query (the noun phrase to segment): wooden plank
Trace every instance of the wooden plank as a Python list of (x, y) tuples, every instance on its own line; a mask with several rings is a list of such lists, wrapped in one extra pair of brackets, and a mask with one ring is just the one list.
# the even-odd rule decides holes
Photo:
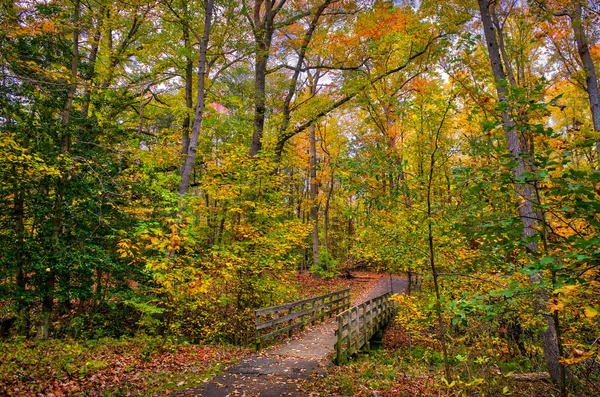
[(269, 333), (264, 335), (260, 338), (263, 342), (275, 337), (276, 336), (283, 333), (291, 331), (296, 328), (302, 325), (301, 323), (293, 323), (291, 324), (277, 329)]
[[(276, 325), (304, 315), (309, 314), (313, 312), (318, 311), (327, 307), (326, 303), (320, 305), (313, 308), (306, 309), (302, 311), (290, 312), (291, 309), (287, 309), (288, 313), (284, 316), (280, 317), (277, 316), (279, 311), (274, 313), (277, 317), (273, 319), (259, 322), (257, 320), (256, 327), (258, 330), (262, 329)], [(316, 318), (322, 317), (321, 315)], [(329, 311), (325, 312), (329, 314)], [(337, 302), (339, 300), (333, 302)]]
[(258, 316), (283, 310), (287, 310), (298, 306), (305, 303), (310, 303), (317, 300), (326, 298), (335, 295), (344, 295), (349, 294), (350, 289), (346, 289), (338, 291), (332, 293), (302, 300), (289, 303), (277, 306), (268, 307), (268, 308), (259, 309), (255, 311), (256, 315)]

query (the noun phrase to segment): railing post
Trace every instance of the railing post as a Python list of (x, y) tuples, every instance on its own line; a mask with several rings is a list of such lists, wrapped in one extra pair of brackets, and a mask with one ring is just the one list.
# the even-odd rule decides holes
[[(256, 329), (256, 336), (255, 334), (256, 340), (255, 345), (256, 351), (259, 351), (261, 347), (261, 343), (260, 330)], [(259, 322), (259, 316), (258, 316), (255, 311), (255, 324), (258, 324)]]
[(352, 332), (352, 311), (350, 308), (350, 311), (348, 313), (348, 325), (347, 346), (347, 350), (346, 354), (350, 355), (351, 350)]
[[(293, 307), (290, 307), (288, 311), (288, 315), (291, 315), (293, 310)], [(292, 335), (292, 330), (291, 328), (288, 332), (288, 337), (291, 337)], [(294, 320), (295, 319), (290, 319), (289, 322), (290, 327), (293, 324)]]
[(336, 362), (339, 366), (340, 365), (344, 363), (343, 354), (343, 348), (342, 344), (343, 338), (343, 314), (338, 314), (337, 317), (338, 330), (337, 332), (336, 355)]
[(345, 306), (344, 304), (345, 310), (346, 310), (350, 308), (350, 291), (348, 290), (346, 294), (345, 301)]

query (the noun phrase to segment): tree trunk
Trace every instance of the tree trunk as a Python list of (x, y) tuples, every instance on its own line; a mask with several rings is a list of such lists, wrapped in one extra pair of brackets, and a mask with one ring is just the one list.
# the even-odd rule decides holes
[(185, 195), (188, 191), (190, 179), (193, 171), (196, 155), (199, 136), (201, 130), (205, 101), (205, 81), (207, 61), (207, 51), (210, 33), (211, 29), (212, 15), (214, 4), (214, 0), (205, 0), (205, 16), (203, 36), (200, 46), (200, 52), (198, 64), (198, 79), (197, 102), (195, 115), (190, 139), (188, 147), (188, 153), (182, 171), (182, 175), (179, 190), (179, 195)]
[(490, 9), (490, 15), (492, 19), (494, 25), (497, 31), (498, 43), (499, 48), (502, 59), (506, 70), (510, 85), (514, 87), (517, 83), (514, 74), (505, 48), (504, 37), (502, 30), (502, 27), (499, 20), (494, 8), (492, 6)]
[(310, 190), (310, 196), (309, 198), (311, 203), (310, 214), (313, 225), (312, 234), (312, 247), (313, 265), (319, 266), (319, 225), (318, 208), (319, 210), (318, 201), (318, 186), (316, 166), (317, 164), (316, 137), (315, 131), (317, 126), (312, 125), (309, 128), (309, 137), (310, 157), (309, 168)]
[[(538, 252), (538, 244), (530, 239), (535, 234), (538, 223), (537, 215), (534, 209), (535, 196), (533, 186), (528, 183), (520, 182), (528, 168), (526, 160), (529, 154), (518, 136), (516, 123), (512, 120), (508, 108), (502, 112), (503, 124), (509, 152), (516, 165), (511, 170), (516, 181), (515, 186), (519, 201), (519, 213), (523, 226), (522, 236), (530, 241), (526, 247), (532, 252)], [(490, 13), (490, 0), (478, 0), (485, 37), (492, 70), (494, 77), (499, 101), (506, 103), (507, 81), (500, 54), (498, 41)], [(542, 342), (545, 360), (552, 379), (555, 383), (564, 386), (561, 381), (561, 366), (558, 361), (560, 357), (555, 326), (552, 316), (548, 314), (544, 314), (547, 329), (539, 334)], [(543, 289), (537, 289), (533, 298), (533, 306), (536, 313), (544, 313), (545, 305), (547, 298), (547, 292)], [(530, 275), (529, 280), (531, 284), (538, 285), (542, 283), (541, 272)]]
[(254, 127), (251, 145), (250, 157), (254, 157), (262, 148), (262, 139), (264, 128), (266, 109), (266, 96), (265, 92), (266, 88), (266, 76), (269, 48), (263, 45), (259, 45), (256, 56), (255, 71), (255, 107), (253, 127)]
[[(71, 133), (69, 129), (69, 124), (73, 101), (77, 86), (77, 80), (79, 57), (79, 36), (80, 32), (78, 27), (80, 15), (80, 1), (76, 0), (74, 7), (72, 46), (72, 51), (70, 75), (70, 83), (68, 88), (66, 100), (63, 108), (61, 120), (61, 128), (60, 149), (62, 154), (66, 154), (70, 151)], [(52, 314), (54, 303), (54, 294), (56, 278), (56, 273), (52, 267), (48, 267), (44, 275), (45, 277), (44, 290), (42, 302), (42, 322), (39, 329), (38, 337), (44, 339), (48, 338), (50, 327), (50, 318)], [(62, 176), (58, 177), (56, 184), (56, 194), (52, 224), (54, 228), (53, 235), (53, 250), (56, 254), (57, 252), (64, 221), (64, 202), (65, 189), (68, 178), (67, 172)]]
[[(14, 215), (15, 219), (16, 251), (15, 256), (17, 268), (16, 271), (16, 279), (17, 307), (19, 319), (18, 330), (18, 334), (26, 336), (28, 331), (26, 318), (28, 318), (28, 308), (25, 299), (26, 284), (25, 275), (25, 266), (26, 264), (25, 245), (24, 198), (22, 188), (16, 188), (14, 194)], [(13, 172), (16, 176), (16, 166), (13, 164)]]
[[(191, 45), (189, 28), (187, 24), (187, 20), (182, 24), (183, 30), (183, 40), (186, 53), (185, 54), (186, 63), (185, 70), (185, 85), (186, 107), (186, 113), (182, 125), (182, 154), (187, 155), (190, 138), (191, 113), (193, 108), (193, 99), (192, 95), (193, 77), (192, 44)], [(188, 18), (188, 12), (187, 3), (184, 1), (184, 17)]]
[[(600, 97), (597, 77), (595, 67), (591, 55), (588, 41), (583, 24), (582, 7), (581, 3), (576, 3), (574, 12), (570, 15), (571, 23), (578, 52), (586, 78), (586, 88), (590, 105), (593, 123), (593, 127), (596, 133), (600, 132)], [(596, 143), (597, 162), (600, 164), (600, 139)]]
[(70, 83), (68, 88), (66, 101), (62, 113), (61, 124), (63, 128), (62, 135), (61, 150), (64, 154), (69, 151), (71, 135), (67, 128), (66, 128), (69, 123), (73, 100), (77, 86), (77, 78), (79, 58), (79, 36), (80, 32), (78, 26), (80, 15), (80, 2), (78, 0), (75, 2), (74, 23), (75, 28), (73, 32), (72, 43), (73, 47), (71, 61), (71, 70)]
[(96, 277), (95, 296), (94, 307), (97, 308), (102, 300), (103, 288), (102, 282), (103, 276), (103, 270), (101, 266), (97, 266), (96, 269), (96, 274), (95, 279)]
[[(319, 251), (319, 216), (318, 192), (317, 169), (317, 156), (316, 133), (316, 125), (314, 124), (309, 127), (309, 147), (310, 155), (309, 166), (310, 194), (309, 199), (311, 204), (310, 211), (311, 220), (313, 224), (312, 235), (312, 247), (313, 265), (320, 266)], [(319, 78), (319, 72), (316, 72), (314, 76), (309, 76), (310, 83), (310, 94), (311, 96), (316, 94)]]
[(435, 168), (435, 157), (439, 147), (439, 137), (444, 123), (450, 107), (449, 103), (437, 130), (434, 142), (434, 148), (430, 155), (430, 165), (427, 182), (427, 219), (428, 233), (429, 263), (434, 284), (434, 288), (436, 297), (436, 301), (435, 308), (438, 326), (438, 338), (442, 348), (445, 372), (446, 379), (450, 381), (451, 375), (448, 358), (447, 345), (441, 302), (441, 291), (439, 283), (439, 276), (435, 259), (434, 239), (433, 232), (432, 205), (433, 198), (432, 197), (433, 179)]
[[(255, 65), (255, 105), (253, 125), (253, 132), (250, 153), (250, 157), (254, 157), (262, 148), (262, 140), (264, 129), (266, 110), (266, 80), (267, 68), (272, 38), (274, 31), (274, 20), (276, 13), (273, 9), (273, 0), (255, 0), (253, 19), (254, 29), (254, 35), (256, 44)], [(261, 8), (264, 2), (264, 15), (261, 20)]]
[(330, 169), (331, 175), (329, 186), (330, 184), (329, 189), (327, 197), (325, 204), (324, 213), (323, 244), (325, 251), (329, 254), (330, 247), (329, 246), (329, 232), (330, 218), (329, 216), (330, 204), (333, 193), (334, 187), (334, 176), (333, 169)]
[(102, 7), (99, 16), (100, 14), (97, 24), (96, 30), (94, 34), (90, 52), (88, 59), (91, 69), (89, 83), (85, 84), (84, 95), (81, 113), (84, 118), (87, 118), (89, 115), (89, 108), (91, 100), (92, 87), (95, 70), (96, 61), (99, 48), (99, 44), (101, 39), (102, 27), (105, 11), (104, 7)]

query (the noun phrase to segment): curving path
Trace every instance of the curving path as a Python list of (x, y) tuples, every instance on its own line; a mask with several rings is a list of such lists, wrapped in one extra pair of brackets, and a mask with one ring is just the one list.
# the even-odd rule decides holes
[[(324, 322), (309, 328), (303, 334), (286, 341), (283, 345), (274, 346), (248, 358), (241, 360), (228, 369), (226, 374), (217, 376), (204, 385), (186, 390), (173, 396), (232, 397), (277, 397), (286, 396), (291, 397), (312, 396), (302, 388), (311, 378), (325, 376), (327, 367), (332, 363), (328, 359), (333, 353), (336, 340), (335, 331), (337, 325), (334, 317)], [(354, 301), (353, 306), (389, 291), (396, 293), (405, 293), (407, 286), (407, 279), (399, 276), (381, 276), (378, 282), (372, 287), (362, 292)]]

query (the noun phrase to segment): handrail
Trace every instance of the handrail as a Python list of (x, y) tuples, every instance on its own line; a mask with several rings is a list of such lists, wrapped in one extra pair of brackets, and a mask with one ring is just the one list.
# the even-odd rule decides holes
[(392, 293), (388, 292), (381, 295), (356, 306), (352, 307), (337, 315), (338, 328), (336, 332), (337, 336), (337, 341), (335, 346), (336, 352), (336, 363), (339, 365), (347, 361), (348, 357), (358, 352), (362, 347), (366, 345), (372, 337), (384, 327), (393, 316), (395, 311), (395, 305), (389, 299)]
[(336, 314), (350, 307), (350, 288), (327, 294), (271, 307), (255, 310), (256, 321), (255, 325), (256, 333), (256, 349), (259, 350), (262, 343), (285, 332), (290, 336), (294, 329), (300, 327), (304, 327), (307, 322), (314, 324), (314, 322), (332, 314)]

